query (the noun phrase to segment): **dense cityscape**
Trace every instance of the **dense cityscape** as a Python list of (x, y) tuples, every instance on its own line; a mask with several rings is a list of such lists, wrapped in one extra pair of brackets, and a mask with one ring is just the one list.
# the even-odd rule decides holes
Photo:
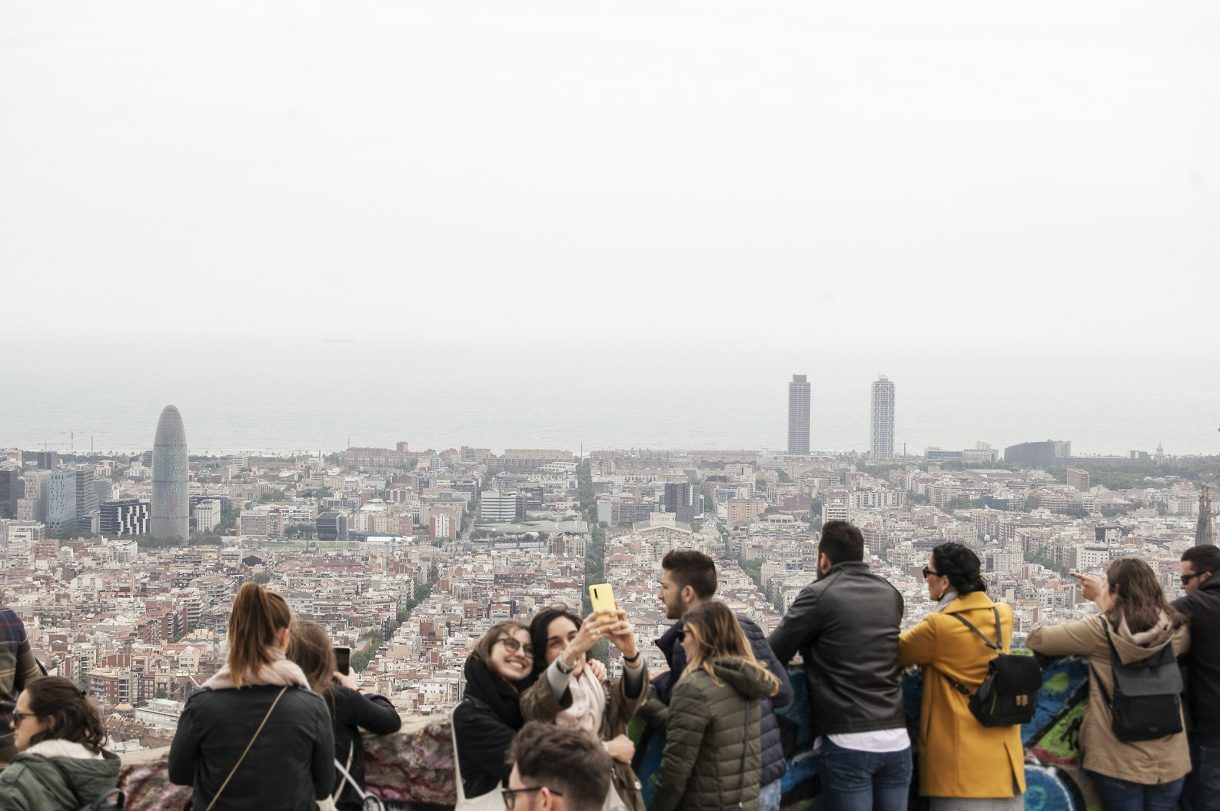
[[(669, 626), (656, 595), (661, 556), (671, 548), (696, 548), (718, 559), (723, 600), (770, 631), (800, 590), (816, 577), (817, 528), (830, 519), (849, 519), (864, 532), (870, 566), (897, 586), (907, 603), (906, 628), (928, 611), (920, 571), (935, 543), (955, 540), (977, 549), (989, 583), (1013, 608), (1017, 642), (1033, 627), (1091, 613), (1069, 571), (1098, 571), (1112, 558), (1132, 554), (1151, 564), (1169, 594), (1178, 594), (1177, 562), (1183, 549), (1211, 538), (1214, 511), (1205, 481), (1220, 469), (1216, 459), (1134, 450), (1124, 456), (1073, 458), (1069, 441), (1034, 441), (1004, 448), (926, 449), (919, 457), (894, 454), (895, 384), (884, 377), (873, 383), (868, 454), (822, 454), (810, 449), (809, 382), (796, 374), (788, 389), (788, 451), (734, 451), (511, 449), (462, 448), (413, 450), (405, 440), (392, 448), (357, 448), (317, 455), (189, 457), (183, 415), (167, 405), (156, 428), (153, 450), (133, 456), (6, 449), (0, 471), (0, 537), (5, 574), (0, 601), (17, 611), (47, 671), (71, 677), (101, 702), (118, 751), (166, 745), (187, 697), (224, 663), (226, 619), (235, 590), (249, 579), (281, 592), (298, 616), (324, 623), (338, 644), (350, 645), (361, 685), (389, 697), (403, 716), (431, 715), (451, 708), (462, 694), (462, 663), (481, 632), (497, 619), (526, 618), (553, 602), (581, 605), (588, 583), (609, 581), (644, 641), (658, 637)], [(659, 650), (645, 646), (651, 672), (666, 668)]]

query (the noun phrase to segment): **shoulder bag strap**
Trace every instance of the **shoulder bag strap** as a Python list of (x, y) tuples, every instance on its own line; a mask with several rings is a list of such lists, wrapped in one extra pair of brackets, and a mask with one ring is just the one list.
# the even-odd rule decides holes
[(212, 811), (217, 802), (264, 728), (272, 713), (285, 693), (289, 689), (286, 685), (279, 692), (269, 708), (248, 744), (207, 807), (207, 811)]
[(993, 610), (996, 626), (995, 650), (1002, 654), (1003, 653), (1002, 630), (1002, 625), (1000, 615), (998, 610), (998, 606), (993, 605)]
[(959, 613), (955, 613), (951, 615), (969, 629), (973, 633), (980, 638), (987, 647), (992, 650), (1002, 651), (1002, 647), (999, 643), (999, 620), (998, 609), (994, 609), (996, 613), (997, 625), (997, 642), (993, 643), (975, 626), (967, 620)]
[(349, 746), (349, 754), (347, 759), (346, 766), (340, 763), (336, 757), (334, 762), (337, 769), (342, 773), (344, 780), (340, 781), (339, 785), (332, 796), (332, 801), (337, 802), (338, 798), (343, 792), (345, 782), (350, 782), (358, 794), (363, 798), (364, 793), (350, 774), (350, 770), (354, 754), (354, 737)]
[(456, 706), (454, 712), (450, 714), (451, 728), (451, 734), (453, 745), (453, 762), (455, 777), (455, 783), (457, 803), (458, 806), (462, 805), (466, 800), (460, 766), (460, 757), (458, 749), (458, 743), (456, 735), (456, 726), (455, 722)]

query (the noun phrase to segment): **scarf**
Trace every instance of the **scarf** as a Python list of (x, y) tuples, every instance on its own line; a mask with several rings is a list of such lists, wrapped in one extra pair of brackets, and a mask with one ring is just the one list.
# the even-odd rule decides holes
[[(488, 706), (496, 717), (514, 730), (520, 729), (525, 723), (520, 709), (518, 689), (494, 672), (483, 662), (471, 654), (467, 659), (464, 668), (464, 675), (466, 681), (465, 694), (478, 699)], [(524, 681), (520, 688), (526, 687)]]
[[(289, 660), (280, 652), (273, 652), (273, 661), (268, 665), (263, 666), (255, 673), (244, 674), (241, 686), (297, 686), (309, 690), (308, 682), (303, 672), (297, 664)], [(237, 689), (227, 664), (204, 683), (203, 687), (214, 690)]]
[(954, 589), (950, 588), (939, 599), (937, 603), (937, 612), (941, 612), (951, 603), (958, 598), (958, 594)]
[(606, 702), (606, 695), (603, 685), (592, 676), (586, 664), (578, 677), (569, 680), (568, 687), (572, 700), (571, 705), (557, 714), (555, 723), (559, 726), (581, 729), (600, 741)]

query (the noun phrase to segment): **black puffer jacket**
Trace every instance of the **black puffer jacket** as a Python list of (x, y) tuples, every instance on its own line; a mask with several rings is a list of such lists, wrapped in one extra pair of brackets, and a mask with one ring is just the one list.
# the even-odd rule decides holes
[(904, 609), (902, 596), (887, 580), (871, 573), (867, 563), (861, 561), (836, 563), (826, 575), (801, 591), (768, 641), (781, 662), (788, 663), (799, 649), (802, 656), (810, 693), (813, 733), (820, 735), (906, 728), (898, 662), (899, 629)]
[[(379, 736), (399, 731), (402, 721), (388, 698), (374, 694), (365, 695), (337, 683), (322, 692), (331, 710), (335, 740), (335, 760), (344, 764), (351, 758), (349, 772), (360, 786), (365, 787), (365, 754), (360, 728)], [(361, 811), (363, 803), (356, 791), (342, 774), (336, 773), (336, 789), (341, 789), (336, 805), (342, 811)]]
[[(773, 652), (761, 628), (751, 619), (739, 614), (737, 618), (750, 642), (755, 658), (776, 676), (780, 683), (779, 693), (772, 698), (762, 700), (760, 709), (763, 751), (763, 765), (761, 785), (766, 786), (783, 776), (787, 769), (779, 726), (775, 711), (775, 707), (783, 707), (790, 703), (793, 693), (786, 669)], [(669, 672), (660, 675), (652, 683), (661, 702), (669, 704), (673, 687), (686, 668), (687, 661), (685, 652), (678, 641), (684, 624), (680, 619), (654, 642), (665, 656), (670, 668)], [(665, 717), (661, 714), (654, 712), (654, 717)]]
[(771, 695), (772, 685), (760, 667), (737, 658), (727, 657), (712, 660), (715, 680), (702, 668), (687, 671), (677, 683), (672, 693), (666, 742), (649, 811), (695, 810), (740, 808), (746, 811), (757, 811), (762, 769), (762, 746), (760, 736), (760, 700)]
[(275, 808), (287, 811), (316, 811), (316, 801), (330, 796), (335, 778), (333, 734), (330, 715), (322, 696), (301, 687), (289, 687), (269, 717), (267, 713), (282, 687), (261, 685), (231, 689), (203, 690), (190, 696), (180, 717), (168, 758), (168, 777), (173, 784), (194, 786), (193, 809), (204, 811), (252, 739), (260, 723), (267, 717), (266, 725), (224, 791), (216, 809), (262, 811)]

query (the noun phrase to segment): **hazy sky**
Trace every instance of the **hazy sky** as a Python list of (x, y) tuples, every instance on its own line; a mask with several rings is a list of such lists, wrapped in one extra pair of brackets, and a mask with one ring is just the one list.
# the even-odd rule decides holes
[(1220, 3), (1098, 0), (1006, 3), (852, 0), (841, 2), (382, 1), (333, 3), (245, 0), (0, 2), (0, 331), (14, 335), (60, 323), (86, 333), (202, 333), (267, 330), (339, 338), (380, 334), (473, 340), (730, 341), (739, 346), (886, 347), (953, 356), (960, 351), (1121, 353), (1140, 346), (1220, 361)]

